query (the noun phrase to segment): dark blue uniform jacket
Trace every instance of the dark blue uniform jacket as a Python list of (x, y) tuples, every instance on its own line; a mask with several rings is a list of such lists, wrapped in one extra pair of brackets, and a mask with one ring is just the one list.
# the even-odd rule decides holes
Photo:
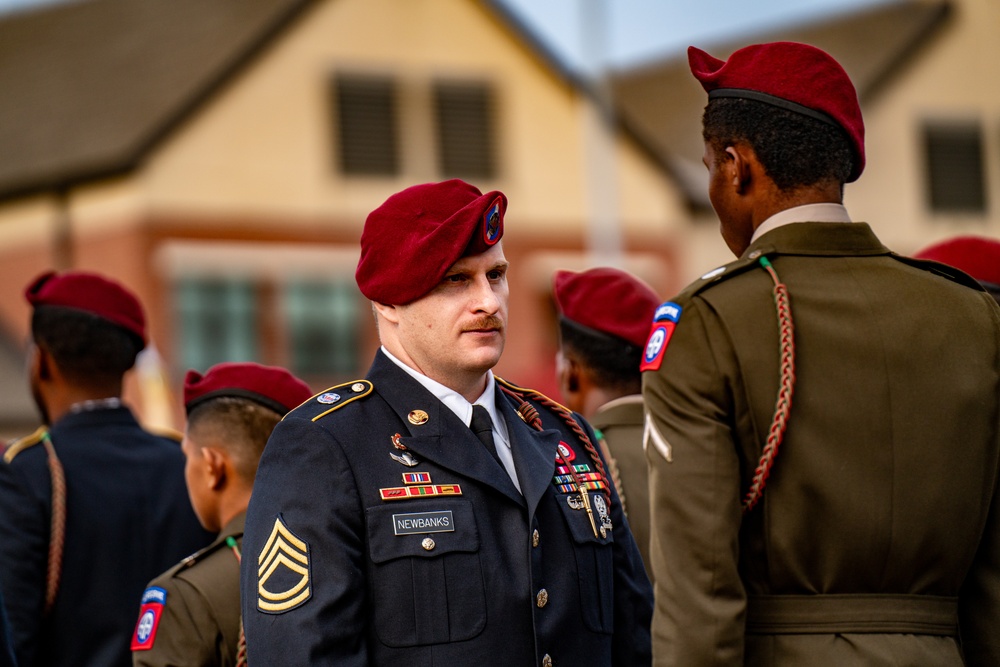
[(9, 463), (0, 463), (0, 583), (11, 623), (16, 656), (21, 667), (40, 665), (91, 665), (104, 667), (132, 665), (129, 645), (145, 583), (185, 556), (211, 542), (211, 536), (200, 527), (189, 502), (183, 474), (184, 458), (177, 441), (144, 431), (126, 407), (67, 414), (50, 429), (50, 437), (64, 469), (67, 489), (65, 542), (60, 588), (51, 614), (43, 619), (51, 510), (51, 484), (45, 449), (40, 442), (16, 444), (6, 454), (15, 454)]
[[(609, 517), (614, 529), (596, 537), (585, 512), (554, 481), (559, 441), (567, 444), (574, 464), (594, 466), (579, 440), (554, 413), (536, 403), (546, 429), (538, 432), (519, 418), (514, 400), (498, 392), (497, 406), (507, 425), (522, 495), (469, 429), (446, 406), (379, 352), (366, 380), (332, 388), (290, 413), (275, 429), (263, 455), (247, 517), (242, 566), (243, 610), (250, 664), (377, 666), (483, 665), (641, 666), (650, 663), (651, 588), (616, 494), (612, 498)], [(425, 475), (429, 486), (462, 493), (383, 500), (407, 487), (405, 473)], [(412, 423), (411, 411), (425, 411), (426, 423)], [(416, 465), (400, 463), (405, 453)], [(600, 491), (589, 491), (596, 505)], [(578, 417), (593, 441), (593, 431)]]

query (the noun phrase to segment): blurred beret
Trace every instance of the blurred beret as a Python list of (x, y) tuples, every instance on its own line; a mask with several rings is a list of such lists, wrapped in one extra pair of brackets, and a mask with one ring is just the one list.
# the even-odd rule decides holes
[(146, 342), (145, 318), (141, 304), (135, 295), (119, 283), (97, 274), (79, 271), (71, 271), (63, 273), (47, 272), (37, 277), (25, 290), (25, 297), (32, 306), (58, 306), (86, 312), (111, 322), (138, 337), (144, 346)]
[(363, 295), (372, 301), (393, 305), (405, 305), (425, 295), (441, 281), (449, 267), (463, 256), (480, 254), (499, 241), (503, 234), (503, 219), (507, 204), (506, 196), (498, 190), (483, 194), (475, 187), (458, 179), (413, 186), (393, 195), (368, 215), (361, 238), (361, 255), (356, 271), (356, 281)]
[(188, 415), (197, 406), (211, 399), (222, 397), (241, 398), (253, 401), (283, 415), (310, 398), (313, 393), (307, 385), (283, 368), (266, 366), (250, 362), (225, 362), (211, 367), (204, 375), (194, 370), (187, 371), (184, 386), (184, 403)]
[(644, 348), (649, 333), (650, 322), (661, 300), (650, 286), (628, 273), (614, 268), (595, 268), (583, 272), (557, 271), (553, 280), (553, 292), (560, 315), (569, 321), (601, 333), (622, 339), (639, 348)]
[(799, 113), (838, 127), (845, 131), (856, 158), (848, 182), (858, 179), (865, 166), (864, 125), (856, 91), (850, 79), (840, 64), (824, 51), (809, 45), (792, 42), (776, 42), (748, 46), (734, 52), (727, 61), (722, 61), (693, 46), (688, 49), (689, 65), (692, 73), (712, 99), (723, 97), (751, 99)]
[(1000, 240), (971, 235), (955, 237), (929, 246), (914, 255), (916, 258), (936, 261), (958, 268), (982, 283), (989, 283), (993, 285), (1000, 285)]

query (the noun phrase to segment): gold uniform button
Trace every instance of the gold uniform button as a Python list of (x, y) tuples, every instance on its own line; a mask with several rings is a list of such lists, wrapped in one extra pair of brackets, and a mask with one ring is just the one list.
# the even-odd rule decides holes
[(422, 541), (421, 545), (425, 550), (430, 551), (432, 550), (437, 546), (434, 540), (428, 537)]
[(539, 608), (545, 607), (548, 601), (549, 597), (547, 590), (543, 588), (537, 593), (536, 598), (536, 603)]
[(541, 663), (542, 667), (553, 667), (553, 662), (549, 654), (545, 654), (542, 659)]
[(539, 533), (537, 529), (536, 528), (533, 532), (532, 537), (532, 545), (533, 547), (537, 547), (539, 543)]

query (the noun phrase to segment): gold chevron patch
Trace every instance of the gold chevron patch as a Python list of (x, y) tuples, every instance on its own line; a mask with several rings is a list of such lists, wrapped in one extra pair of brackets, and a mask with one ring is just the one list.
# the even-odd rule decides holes
[[(258, 597), (257, 606), (260, 611), (267, 613), (283, 613), (301, 605), (311, 597), (309, 551), (307, 543), (295, 536), (285, 525), (279, 515), (276, 519), (271, 533), (258, 558)], [(278, 591), (271, 590), (266, 586), (270, 582)]]

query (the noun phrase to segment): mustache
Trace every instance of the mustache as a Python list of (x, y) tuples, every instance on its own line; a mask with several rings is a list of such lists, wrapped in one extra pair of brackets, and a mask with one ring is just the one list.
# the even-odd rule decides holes
[(464, 327), (462, 331), (470, 331), (492, 329), (502, 330), (504, 325), (503, 321), (500, 317), (494, 316), (485, 316)]

